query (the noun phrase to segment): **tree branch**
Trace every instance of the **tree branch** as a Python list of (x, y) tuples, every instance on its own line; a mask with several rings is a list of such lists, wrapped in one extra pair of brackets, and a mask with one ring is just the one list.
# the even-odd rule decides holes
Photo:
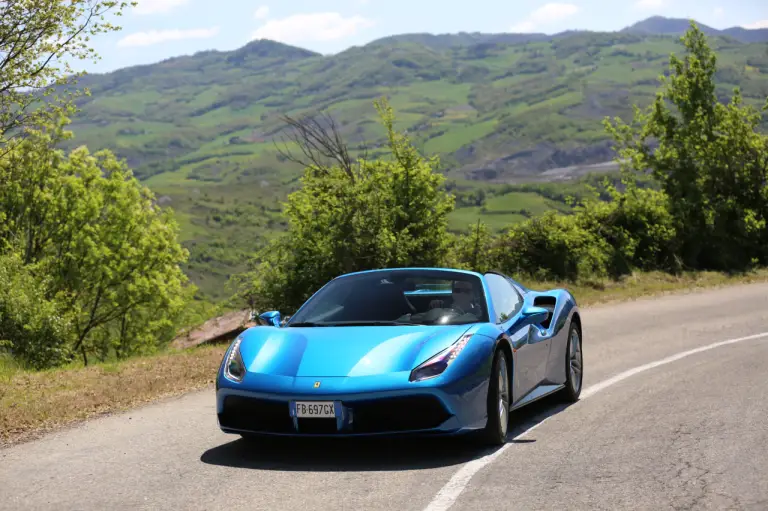
[[(282, 149), (275, 144), (279, 154), (288, 160), (306, 167), (316, 167), (320, 172), (328, 173), (328, 160), (334, 161), (347, 175), (351, 181), (355, 182), (355, 171), (353, 162), (336, 122), (330, 114), (321, 114), (316, 117), (308, 116), (295, 118), (285, 115), (280, 118), (289, 126), (288, 143), (284, 139), (286, 150)], [(287, 146), (290, 141), (296, 144), (304, 156), (294, 156)]]

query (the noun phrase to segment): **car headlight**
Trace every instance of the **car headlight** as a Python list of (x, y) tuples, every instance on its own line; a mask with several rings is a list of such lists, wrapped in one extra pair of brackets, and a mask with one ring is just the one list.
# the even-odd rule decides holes
[(473, 334), (465, 334), (455, 343), (446, 349), (429, 359), (411, 371), (409, 382), (420, 381), (435, 377), (443, 373), (463, 349), (471, 338)]
[(237, 337), (233, 343), (226, 360), (224, 368), (224, 374), (227, 378), (236, 382), (242, 382), (246, 372), (244, 363), (239, 348), (243, 337)]

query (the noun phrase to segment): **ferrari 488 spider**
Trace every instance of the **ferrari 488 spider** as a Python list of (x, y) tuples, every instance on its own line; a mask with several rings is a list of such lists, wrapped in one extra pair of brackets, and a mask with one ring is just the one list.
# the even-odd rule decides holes
[(238, 336), (225, 353), (216, 381), (218, 425), (225, 432), (243, 435), (348, 436), (410, 434), (457, 434), (473, 432), (494, 446), (505, 442), (510, 412), (557, 391), (568, 401), (579, 400), (583, 371), (581, 320), (575, 298), (566, 290), (533, 291), (499, 272), (484, 273), (438, 268), (396, 268), (353, 273), (334, 278), (314, 294), (286, 322), (276, 310), (259, 315), (264, 324), (250, 328)]

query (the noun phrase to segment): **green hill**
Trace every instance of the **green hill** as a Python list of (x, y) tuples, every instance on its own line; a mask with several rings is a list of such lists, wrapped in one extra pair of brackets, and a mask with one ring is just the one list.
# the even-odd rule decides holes
[[(231, 273), (241, 270), (247, 255), (270, 235), (283, 227), (279, 202), (296, 184), (301, 168), (281, 157), (275, 147), (284, 125), (279, 116), (328, 111), (336, 118), (347, 141), (375, 155), (385, 132), (377, 125), (372, 100), (386, 94), (397, 113), (399, 124), (425, 152), (441, 154), (445, 173), (467, 193), (483, 185), (488, 191), (501, 190), (502, 184), (550, 178), (544, 172), (563, 167), (597, 164), (611, 160), (614, 153), (601, 125), (604, 116), (631, 116), (632, 103), (648, 104), (658, 85), (658, 76), (666, 71), (669, 53), (682, 51), (676, 37), (654, 35), (646, 28), (612, 33), (570, 32), (554, 36), (509, 34), (408, 35), (391, 37), (329, 57), (271, 41), (255, 41), (233, 52), (208, 51), (102, 75), (91, 75), (81, 81), (93, 93), (80, 101), (81, 110), (72, 127), (77, 136), (74, 143), (115, 150), (158, 195), (162, 204), (175, 208), (182, 222), (184, 242), (192, 251), (189, 275), (212, 298), (226, 295), (223, 284)], [(768, 48), (765, 42), (746, 43), (727, 34), (711, 39), (720, 59), (719, 88), (724, 97), (738, 84), (750, 104), (763, 104), (768, 94)], [(508, 196), (495, 196), (482, 203), (462, 203), (451, 223), (458, 231), (481, 216), (497, 228), (550, 208), (566, 209), (567, 205), (535, 191), (509, 190)], [(746, 40), (761, 39), (756, 30)]]

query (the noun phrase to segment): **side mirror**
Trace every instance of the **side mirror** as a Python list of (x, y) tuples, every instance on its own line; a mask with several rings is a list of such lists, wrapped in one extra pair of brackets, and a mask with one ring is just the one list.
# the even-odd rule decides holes
[(544, 322), (549, 316), (549, 311), (541, 307), (531, 306), (523, 309), (521, 313), (521, 319), (519, 325), (524, 326), (533, 324), (538, 325)]
[(269, 311), (261, 314), (259, 316), (264, 322), (265, 325), (271, 325), (277, 327), (281, 327), (280, 312), (278, 311)]

